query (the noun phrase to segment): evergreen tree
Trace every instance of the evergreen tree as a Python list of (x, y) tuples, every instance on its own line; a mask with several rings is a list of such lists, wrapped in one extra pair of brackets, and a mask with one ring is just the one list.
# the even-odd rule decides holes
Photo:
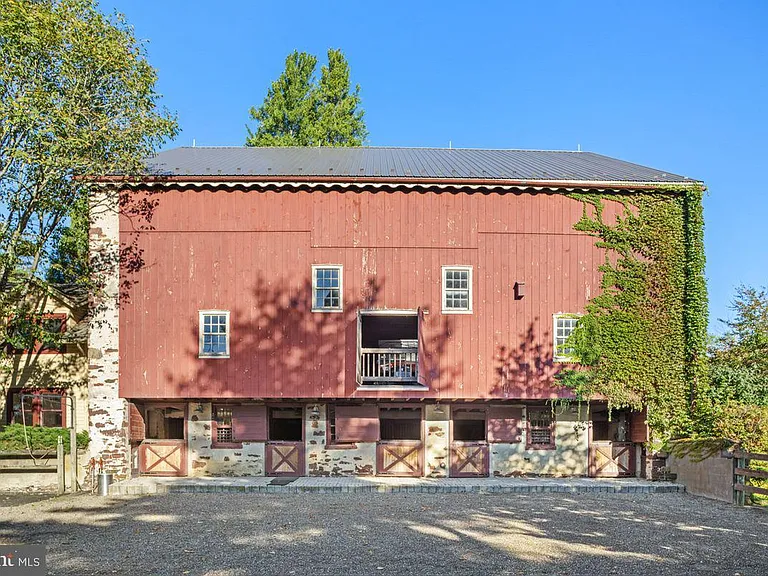
[(365, 112), (361, 109), (360, 86), (356, 85), (354, 91), (350, 92), (349, 64), (340, 50), (328, 49), (328, 65), (322, 67), (321, 76), (317, 91), (318, 109), (316, 131), (316, 144), (323, 146), (361, 146), (367, 135), (367, 130), (363, 118)]
[(710, 349), (711, 394), (714, 402), (723, 404), (731, 400), (747, 404), (755, 404), (768, 406), (768, 292), (764, 289), (741, 286), (737, 289), (732, 308), (735, 312), (735, 319), (725, 322), (728, 327), (726, 333), (715, 339)]
[(328, 49), (328, 65), (322, 67), (320, 81), (316, 82), (314, 75), (317, 59), (312, 55), (295, 51), (287, 57), (284, 71), (277, 80), (273, 82), (262, 105), (258, 108), (251, 108), (250, 117), (258, 122), (255, 133), (249, 127), (245, 145), (252, 146), (360, 146), (368, 134), (363, 120), (364, 112), (360, 107), (361, 102), (359, 85), (350, 93), (349, 65), (340, 49)]
[(317, 61), (314, 56), (295, 51), (286, 58), (285, 69), (278, 79), (273, 82), (261, 107), (257, 109), (252, 107), (250, 111), (250, 117), (258, 122), (258, 127), (255, 133), (248, 128), (247, 146), (306, 146), (314, 144), (313, 137), (316, 110), (315, 93), (313, 82), (313, 76)]

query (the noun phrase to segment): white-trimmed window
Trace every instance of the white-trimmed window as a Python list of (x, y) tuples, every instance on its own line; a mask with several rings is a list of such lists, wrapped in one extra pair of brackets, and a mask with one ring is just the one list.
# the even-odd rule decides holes
[(201, 310), (199, 313), (199, 357), (206, 358), (228, 358), (230, 353), (229, 340), (230, 333), (229, 318), (229, 311), (215, 310)]
[(341, 312), (343, 309), (342, 292), (343, 294), (343, 267), (339, 265), (312, 265), (312, 311), (317, 312)]
[(449, 314), (453, 313), (460, 314), (472, 313), (472, 266), (442, 266), (442, 312)]
[(575, 328), (580, 318), (580, 314), (569, 314), (561, 313), (553, 315), (554, 347), (554, 360), (559, 361), (572, 362), (576, 361), (575, 354), (575, 350), (566, 343)]

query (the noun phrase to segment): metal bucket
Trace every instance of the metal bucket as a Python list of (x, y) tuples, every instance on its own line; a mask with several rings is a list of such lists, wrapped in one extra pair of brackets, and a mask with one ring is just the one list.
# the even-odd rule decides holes
[(102, 472), (98, 474), (98, 496), (108, 496), (109, 491), (109, 487), (113, 481), (113, 474), (111, 473)]

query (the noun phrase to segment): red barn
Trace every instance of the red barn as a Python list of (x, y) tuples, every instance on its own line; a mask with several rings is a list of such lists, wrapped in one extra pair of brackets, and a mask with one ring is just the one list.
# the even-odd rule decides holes
[[(94, 210), (91, 244), (94, 257), (120, 253), (123, 267), (112, 266), (92, 322), (90, 380), (92, 449), (120, 474), (223, 475), (366, 475), (453, 476), (538, 474), (629, 475), (639, 472), (640, 442), (647, 439), (641, 414), (619, 413), (609, 420), (605, 405), (595, 404), (588, 415), (576, 406), (547, 401), (568, 395), (553, 380), (559, 369), (573, 366), (566, 340), (588, 301), (600, 291), (599, 266), (606, 256), (591, 237), (573, 229), (585, 206), (569, 194), (575, 191), (641, 192), (691, 179), (587, 152), (384, 148), (179, 148), (159, 154), (149, 162), (150, 177), (128, 185), (103, 187), (102, 200), (118, 210)], [(620, 203), (607, 203), (605, 218), (621, 211)]]

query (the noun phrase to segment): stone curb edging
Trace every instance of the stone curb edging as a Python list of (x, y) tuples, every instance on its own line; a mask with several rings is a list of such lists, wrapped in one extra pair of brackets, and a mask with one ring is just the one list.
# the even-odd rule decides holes
[(685, 492), (685, 487), (677, 484), (665, 485), (637, 486), (476, 486), (400, 486), (378, 485), (348, 486), (282, 486), (260, 485), (247, 486), (239, 485), (210, 485), (180, 484), (129, 485), (123, 486), (117, 484), (110, 487), (110, 496), (189, 493), (265, 493), (290, 494), (311, 493), (328, 494), (351, 493), (421, 493), (444, 494), (467, 493), (483, 494), (492, 493), (515, 494), (548, 493), (586, 493), (635, 494), (676, 493)]

